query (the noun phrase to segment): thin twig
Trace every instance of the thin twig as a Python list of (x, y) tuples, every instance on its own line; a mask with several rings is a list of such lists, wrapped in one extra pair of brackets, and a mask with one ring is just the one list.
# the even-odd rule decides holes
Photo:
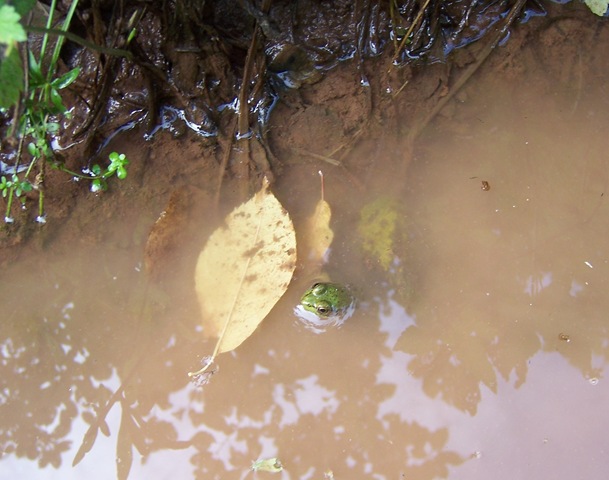
[(328, 156), (322, 155), (303, 149), (297, 148), (293, 148), (292, 151), (299, 155), (309, 156), (318, 160), (324, 161), (332, 165), (337, 166), (341, 166), (341, 162), (333, 158)]
[(226, 170), (231, 156), (232, 148), (237, 128), (238, 118), (234, 116), (230, 124), (225, 148), (219, 169), (217, 183), (214, 198), (214, 207), (217, 212), (219, 206), (221, 189), (224, 176)]

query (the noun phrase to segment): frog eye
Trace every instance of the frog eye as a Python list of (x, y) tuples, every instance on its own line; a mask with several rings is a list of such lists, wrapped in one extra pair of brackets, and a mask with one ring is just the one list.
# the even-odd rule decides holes
[(332, 307), (328, 302), (322, 301), (323, 302), (319, 302), (316, 306), (316, 310), (318, 314), (322, 316), (326, 316), (330, 314), (332, 311)]
[(317, 296), (322, 295), (326, 290), (326, 285), (322, 283), (315, 283), (311, 288), (313, 294)]

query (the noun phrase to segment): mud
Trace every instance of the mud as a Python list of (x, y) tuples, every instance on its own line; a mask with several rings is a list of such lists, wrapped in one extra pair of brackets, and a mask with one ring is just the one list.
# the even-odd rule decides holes
[[(113, 57), (99, 64), (100, 54), (69, 44), (63, 55), (66, 70), (77, 65), (84, 68), (77, 83), (66, 99), (73, 117), (65, 122), (54, 162), (77, 172), (94, 164), (107, 162), (107, 154), (114, 149), (131, 158), (129, 181), (111, 185), (111, 191), (100, 195), (90, 194), (87, 181), (76, 182), (65, 174), (47, 167), (44, 188), (47, 225), (39, 227), (33, 221), (37, 214), (37, 191), (29, 192), (24, 211), (14, 207), (15, 225), (4, 225), (0, 237), (4, 262), (19, 254), (13, 246), (31, 242), (43, 246), (69, 231), (65, 219), (82, 226), (96, 220), (75, 218), (78, 212), (125, 210), (119, 198), (126, 195), (135, 211), (148, 202), (148, 196), (157, 199), (186, 184), (205, 190), (216, 199), (241, 200), (257, 188), (261, 175), (280, 176), (285, 163), (316, 161), (324, 157), (347, 161), (345, 171), (362, 189), (367, 183), (365, 171), (376, 168), (372, 160), (347, 158), (354, 147), (371, 149), (378, 134), (407, 135), (450, 90), (464, 68), (473, 63), (484, 42), (472, 43), (471, 48), (459, 49), (489, 32), (509, 6), (496, 6), (490, 11), (472, 10), (469, 28), (444, 27), (447, 40), (424, 56), (420, 49), (398, 60), (388, 40), (390, 13), (366, 3), (354, 7), (350, 2), (291, 7), (280, 2), (269, 11), (270, 25), (264, 34), (270, 77), (261, 76), (263, 71), (255, 64), (251, 100), (260, 103), (243, 122), (235, 120), (234, 101), (254, 28), (252, 15), (239, 6), (221, 2), (211, 14), (217, 28), (230, 42), (204, 42), (213, 32), (205, 30), (200, 38), (194, 36), (192, 20), (203, 13), (186, 3), (172, 24), (161, 12), (152, 11), (142, 17), (132, 64)], [(518, 77), (520, 45), (531, 41), (554, 47), (538, 61), (546, 68), (559, 70), (556, 78), (572, 81), (564, 59), (573, 57), (573, 45), (580, 41), (592, 41), (601, 24), (582, 7), (546, 5), (551, 15), (516, 26), (507, 43), (489, 64), (503, 75)], [(466, 13), (458, 2), (447, 4), (446, 14), (455, 21)], [(97, 4), (87, 18), (99, 23), (105, 7)], [(234, 133), (246, 134), (251, 126), (252, 139), (233, 142)], [(91, 35), (104, 45), (103, 31), (96, 27)], [(540, 7), (527, 6), (527, 17), (539, 12)], [(117, 45), (125, 41), (120, 30), (106, 35), (118, 35)], [(90, 217), (101, 219), (112, 213), (99, 212)], [(260, 83), (265, 77), (272, 90)], [(305, 48), (290, 46), (300, 41)], [(229, 183), (243, 182), (237, 189)], [(558, 21), (557, 29), (546, 26)], [(362, 14), (362, 25), (354, 22)]]

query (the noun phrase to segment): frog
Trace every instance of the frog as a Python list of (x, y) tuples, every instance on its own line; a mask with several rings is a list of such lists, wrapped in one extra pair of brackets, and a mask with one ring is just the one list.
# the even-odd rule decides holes
[(298, 305), (294, 308), (294, 312), (300, 324), (309, 330), (315, 333), (323, 333), (332, 328), (337, 327), (341, 327), (347, 319), (351, 317), (355, 310), (356, 304), (356, 298), (350, 286), (328, 281), (316, 281), (302, 296)]
[(305, 310), (317, 315), (322, 318), (337, 317), (343, 317), (353, 310), (355, 301), (352, 291), (348, 286), (337, 283), (325, 282), (316, 282), (305, 292), (301, 298), (300, 303)]

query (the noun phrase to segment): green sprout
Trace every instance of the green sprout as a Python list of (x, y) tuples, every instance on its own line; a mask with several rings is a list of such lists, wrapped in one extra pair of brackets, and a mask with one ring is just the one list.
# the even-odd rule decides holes
[(116, 152), (113, 152), (109, 154), (110, 165), (104, 170), (97, 164), (93, 165), (90, 172), (93, 174), (94, 178), (91, 185), (91, 191), (95, 193), (107, 190), (107, 179), (115, 175), (119, 180), (123, 180), (127, 177), (127, 172), (126, 168), (129, 162), (125, 154), (120, 154)]

